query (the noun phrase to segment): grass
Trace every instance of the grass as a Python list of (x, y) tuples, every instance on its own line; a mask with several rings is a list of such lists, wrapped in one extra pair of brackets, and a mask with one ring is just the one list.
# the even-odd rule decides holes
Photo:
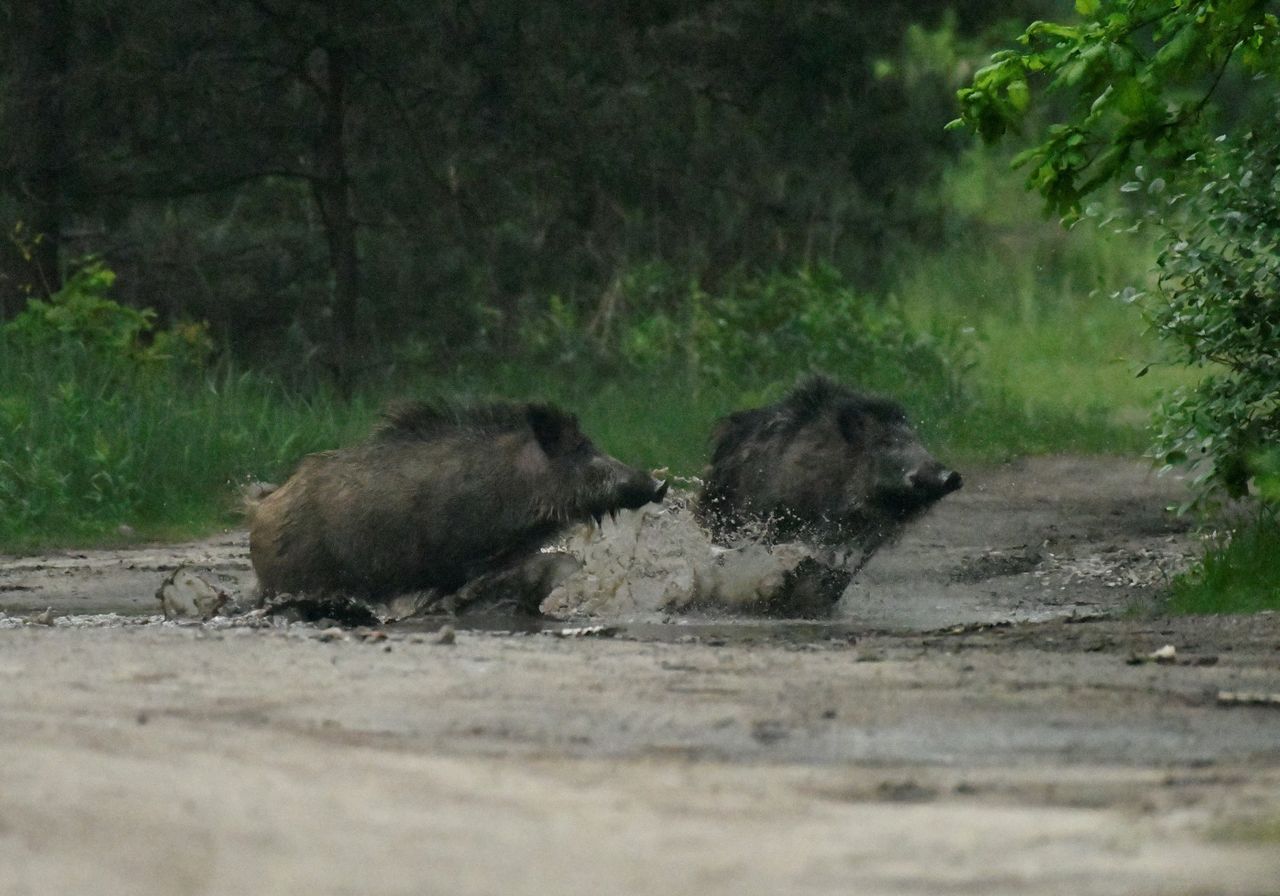
[(227, 371), (194, 377), (153, 370), (131, 370), (75, 350), (26, 352), (9, 347), (0, 360), (0, 503), (0, 544), (7, 550), (126, 540), (119, 527), (134, 529), (133, 538), (174, 538), (205, 532), (238, 519), (238, 488), (251, 479), (281, 476), (302, 454), (346, 440), (367, 412), (360, 404), (341, 403), (319, 389), (306, 397), (288, 393), (261, 377)]
[[(289, 390), (262, 374), (222, 370), (198, 375), (163, 371), (122, 371), (118, 366), (74, 351), (62, 356), (8, 349), (0, 360), (0, 551), (12, 552), (62, 546), (190, 537), (239, 522), (239, 487), (255, 479), (281, 481), (304, 454), (349, 443), (365, 435), (385, 401), (406, 395), (550, 400), (575, 411), (598, 446), (632, 464), (697, 475), (706, 461), (708, 440), (715, 421), (727, 412), (775, 397), (789, 383), (756, 381), (748, 374), (729, 386), (695, 388), (683, 373), (655, 371), (604, 378), (540, 371), (518, 364), (494, 365), (486, 370), (368, 385), (347, 399), (321, 384)], [(1115, 429), (1106, 421), (1070, 412), (1034, 417), (1009, 402), (977, 400), (955, 413), (938, 412), (920, 421), (923, 434), (940, 456), (993, 457), (1062, 447), (1083, 448)]]
[[(344, 399), (322, 383), (287, 389), (265, 374), (222, 369), (193, 373), (102, 356), (68, 339), (53, 347), (11, 340), (0, 354), (0, 547), (8, 551), (126, 539), (188, 536), (237, 523), (237, 489), (254, 478), (280, 481), (302, 455), (359, 439), (387, 400), (405, 395), (549, 400), (574, 410), (599, 446), (627, 462), (688, 475), (701, 472), (714, 422), (729, 411), (776, 398), (812, 361), (803, 350), (775, 351), (766, 369), (753, 369), (748, 359), (733, 376), (709, 378), (691, 374), (684, 364), (652, 363), (606, 374), (573, 364), (559, 366), (479, 356), (454, 373), (402, 373), (396, 381), (368, 383)], [(889, 387), (912, 410), (925, 441), (949, 462), (959, 464), (1057, 450), (1138, 452), (1145, 442), (1140, 416), (1120, 420), (1109, 403), (1123, 399), (1118, 375), (1103, 368), (1097, 358), (1112, 351), (1122, 325), (1120, 317), (1023, 316), (1004, 320), (999, 302), (988, 301), (977, 324), (976, 365), (961, 378), (964, 388), (949, 399), (933, 373), (910, 374), (910, 364), (885, 373)], [(911, 297), (938, 296), (933, 309), (953, 331), (970, 322), (954, 294), (944, 295), (945, 267), (925, 260), (914, 273)], [(1087, 373), (1110, 386), (1093, 400), (1064, 399), (1062, 385)], [(1089, 352), (1053, 349), (1064, 336), (1075, 346), (1095, 345)], [(816, 334), (857, 329), (853, 325), (818, 327)], [(872, 371), (894, 367), (877, 361), (872, 344)], [(1090, 344), (1081, 333), (1090, 326), (1099, 336)], [(842, 349), (828, 347), (826, 357), (839, 361)], [(812, 301), (820, 305), (827, 295), (818, 289)], [(985, 289), (974, 271), (974, 289)]]
[[(1131, 454), (1143, 452), (1148, 442), (1147, 425), (1163, 391), (1191, 381), (1194, 372), (1158, 363), (1161, 348), (1147, 330), (1139, 309), (1114, 297), (1127, 287), (1147, 288), (1156, 250), (1141, 236), (1104, 230), (1086, 221), (1069, 231), (1043, 217), (999, 152), (975, 148), (948, 172), (941, 189), (952, 219), (949, 245), (927, 256), (903, 258), (893, 291), (918, 325), (961, 327), (975, 337), (975, 379), (990, 403), (1007, 408), (988, 442), (971, 444), (980, 456), (994, 454), (1001, 442), (1022, 454), (1058, 450)], [(961, 428), (960, 448), (968, 447), (973, 434)], [(986, 425), (974, 428), (977, 433), (992, 431)]]
[[(223, 367), (199, 372), (111, 359), (70, 340), (53, 347), (11, 341), (0, 350), (0, 550), (11, 552), (64, 546), (189, 537), (240, 523), (238, 489), (253, 479), (281, 480), (306, 453), (346, 444), (363, 436), (387, 399), (406, 396), (550, 400), (574, 410), (597, 445), (630, 463), (690, 475), (701, 471), (714, 421), (731, 410), (774, 399), (807, 364), (800, 352), (788, 376), (774, 359), (769, 370), (742, 369), (728, 379), (698, 379), (682, 364), (654, 364), (608, 375), (567, 365), (479, 357), (449, 374), (402, 373), (392, 381), (365, 384), (352, 396), (342, 397), (323, 383), (287, 388), (267, 374)], [(1139, 328), (1136, 312), (1105, 297), (1103, 288), (1071, 289), (1075, 253), (1111, 259), (1110, 277), (1141, 268), (1140, 254), (1100, 247), (1090, 234), (1063, 237), (1054, 230), (1043, 237), (1057, 246), (1045, 259), (1030, 251), (1003, 255), (995, 248), (968, 256), (950, 249), (903, 269), (893, 301), (921, 332), (968, 332), (971, 365), (951, 397), (940, 399), (929, 375), (894, 374), (888, 387), (912, 410), (925, 440), (946, 461), (961, 465), (1053, 450), (1137, 454), (1147, 445), (1145, 422), (1161, 385), (1179, 380), (1168, 371), (1137, 379), (1132, 370), (1155, 350)], [(1269, 517), (1209, 551), (1200, 567), (1177, 581), (1169, 607), (1180, 613), (1246, 612), (1280, 607), (1280, 527)]]
[(1275, 515), (1262, 512), (1255, 520), (1210, 547), (1200, 564), (1174, 581), (1168, 604), (1169, 611), (1179, 614), (1235, 614), (1280, 609), (1280, 522)]

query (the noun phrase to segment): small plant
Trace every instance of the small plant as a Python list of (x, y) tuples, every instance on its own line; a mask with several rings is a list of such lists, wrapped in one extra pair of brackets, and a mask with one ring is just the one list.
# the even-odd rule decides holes
[(181, 323), (167, 330), (155, 332), (155, 311), (124, 306), (108, 297), (117, 275), (100, 260), (91, 258), (81, 263), (70, 275), (61, 289), (46, 300), (29, 298), (25, 309), (2, 327), (0, 331), (11, 343), (55, 351), (89, 351), (99, 359), (131, 366), (172, 363), (199, 366), (209, 359), (213, 346), (204, 323)]
[(1241, 613), (1280, 609), (1280, 520), (1275, 513), (1264, 507), (1253, 521), (1226, 536), (1213, 540), (1199, 564), (1174, 580), (1168, 608), (1176, 613)]

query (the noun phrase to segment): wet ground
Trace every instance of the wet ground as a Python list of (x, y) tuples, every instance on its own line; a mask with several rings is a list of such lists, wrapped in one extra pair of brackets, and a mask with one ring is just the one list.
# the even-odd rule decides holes
[[(860, 573), (830, 622), (766, 622), (677, 613), (679, 586), (621, 587), (603, 564), (569, 604), (597, 615), (510, 630), (461, 627), (442, 636), (438, 620), (362, 631), (224, 618), (207, 624), (160, 622), (155, 589), (178, 564), (195, 564), (231, 592), (253, 588), (241, 532), (200, 544), (0, 560), (0, 878), (0, 893), (517, 893), (1280, 894), (1280, 616), (1164, 619), (1149, 613), (1162, 586), (1196, 549), (1196, 536), (1161, 510), (1182, 488), (1127, 460), (1049, 458), (975, 473), (924, 522)], [(605, 537), (645, 539), (657, 519)]]

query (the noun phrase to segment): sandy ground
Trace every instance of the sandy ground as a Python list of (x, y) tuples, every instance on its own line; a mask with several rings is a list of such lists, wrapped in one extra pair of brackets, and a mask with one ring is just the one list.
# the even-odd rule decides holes
[(900, 544), (876, 557), (848, 591), (832, 624), (771, 623), (605, 612), (606, 634), (561, 638), (563, 624), (537, 632), (461, 630), (449, 645), (429, 625), (340, 632), (302, 625), (155, 622), (157, 585), (179, 563), (198, 564), (230, 590), (252, 590), (242, 532), (194, 544), (0, 560), (0, 894), (476, 893), (1271, 894), (1280, 891), (1280, 615), (1166, 620), (1139, 613), (1195, 549), (1195, 536), (1161, 510), (1182, 488), (1128, 461), (1051, 458), (978, 472)]

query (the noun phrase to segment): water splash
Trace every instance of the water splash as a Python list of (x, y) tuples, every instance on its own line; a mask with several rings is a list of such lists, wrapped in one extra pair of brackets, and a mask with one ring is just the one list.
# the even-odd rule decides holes
[(651, 506), (619, 516), (617, 523), (585, 527), (573, 532), (553, 549), (571, 553), (583, 565), (554, 588), (542, 604), (542, 612), (558, 616), (582, 615), (632, 618), (704, 609), (730, 613), (780, 616), (825, 615), (841, 596), (849, 578), (843, 558), (830, 551), (797, 543), (768, 545), (745, 539), (728, 547), (715, 544), (693, 515), (691, 492), (672, 490), (663, 506)]

